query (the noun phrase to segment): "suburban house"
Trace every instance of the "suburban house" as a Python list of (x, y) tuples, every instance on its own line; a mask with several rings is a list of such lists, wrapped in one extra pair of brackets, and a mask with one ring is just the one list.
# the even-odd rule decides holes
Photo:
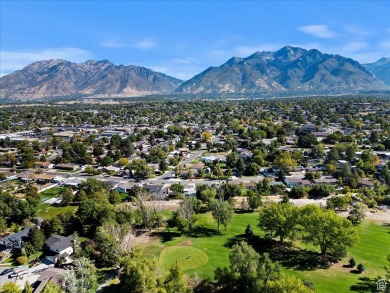
[(42, 292), (49, 281), (53, 282), (60, 285), (61, 277), (64, 273), (64, 270), (59, 268), (48, 268), (42, 272), (35, 284), (36, 288), (35, 287), (34, 293), (38, 293)]
[(318, 179), (314, 179), (313, 182), (315, 184), (323, 184), (338, 185), (339, 183), (339, 181), (337, 179), (333, 178), (322, 178)]
[(34, 228), (35, 227), (28, 227), (30, 228), (26, 228), (21, 231), (14, 234), (10, 234), (0, 239), (0, 246), (3, 246), (8, 249), (12, 249), (16, 248), (17, 249), (21, 249), (23, 246), (24, 242), (28, 239), (30, 230)]
[(154, 199), (160, 200), (164, 200), (167, 195), (167, 191), (165, 187), (164, 189), (164, 185), (159, 185), (149, 184), (142, 187), (146, 189), (156, 198)]
[(59, 164), (55, 165), (55, 168), (58, 169), (67, 170), (71, 170), (71, 171), (80, 169), (80, 166), (77, 164)]
[(54, 165), (48, 162), (46, 162), (38, 161), (34, 163), (34, 167), (36, 168), (49, 169), (53, 168)]
[(287, 179), (287, 177), (284, 181), (285, 184), (290, 188), (294, 187), (295, 186), (311, 186), (311, 182), (309, 180), (299, 179)]
[(50, 236), (45, 242), (46, 251), (45, 254), (45, 258), (49, 261), (53, 263), (57, 263), (60, 258), (64, 258), (66, 260), (74, 251), (73, 247), (75, 239), (73, 235), (67, 236), (67, 237), (55, 235), (56, 236)]

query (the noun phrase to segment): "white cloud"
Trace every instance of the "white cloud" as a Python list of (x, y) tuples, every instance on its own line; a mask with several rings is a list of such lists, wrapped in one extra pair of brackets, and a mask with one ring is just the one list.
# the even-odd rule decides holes
[(0, 51), (0, 66), (3, 75), (4, 73), (8, 74), (24, 67), (33, 62), (50, 59), (64, 59), (68, 61), (75, 62), (83, 62), (87, 60), (92, 58), (93, 54), (89, 51), (77, 48), (52, 48), (48, 49), (44, 49), (35, 51)]
[(341, 49), (342, 51), (349, 52), (353, 52), (360, 51), (363, 49), (368, 47), (368, 43), (363, 41), (352, 41), (344, 45)]
[(140, 49), (150, 49), (158, 46), (158, 43), (152, 40), (144, 40), (139, 42), (138, 42), (133, 46)]
[(189, 57), (185, 58), (177, 58), (173, 59), (173, 62), (180, 64), (197, 64), (201, 63), (197, 60), (193, 58)]
[(108, 40), (101, 42), (100, 45), (105, 48), (121, 48), (127, 47), (131, 46), (129, 45), (115, 41), (116, 40)]
[(158, 46), (157, 42), (151, 39), (146, 39), (139, 41), (135, 43), (126, 43), (111, 39), (107, 39), (100, 43), (100, 46), (106, 48), (135, 48), (144, 50), (146, 49), (150, 49)]
[(390, 50), (390, 39), (389, 41), (385, 41), (379, 42), (379, 47), (382, 49), (386, 50)]
[(308, 25), (306, 26), (302, 26), (298, 27), (298, 30), (314, 36), (320, 38), (331, 38), (335, 36), (335, 34), (329, 29), (327, 25)]

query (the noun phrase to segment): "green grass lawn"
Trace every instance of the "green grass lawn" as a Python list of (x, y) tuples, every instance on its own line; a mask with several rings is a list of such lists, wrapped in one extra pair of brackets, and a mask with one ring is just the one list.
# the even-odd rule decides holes
[(54, 206), (47, 204), (41, 203), (43, 204), (38, 205), (37, 216), (45, 219), (54, 217), (65, 213), (69, 211), (71, 212), (75, 212), (77, 210), (77, 206), (72, 206), (60, 207)]
[(165, 273), (167, 273), (172, 265), (176, 262), (185, 270), (195, 269), (204, 265), (208, 262), (208, 255), (201, 250), (192, 246), (182, 245), (180, 246), (172, 246), (164, 248), (161, 252), (159, 257), (159, 261)]
[[(193, 232), (187, 236), (171, 230), (172, 240), (166, 235), (167, 231), (157, 231), (156, 235), (161, 236), (158, 244), (145, 247), (145, 255), (157, 257), (165, 269), (175, 261), (184, 257), (183, 264), (184, 272), (192, 276), (196, 275), (202, 279), (212, 280), (214, 276), (214, 270), (218, 267), (229, 267), (229, 254), (232, 240), (235, 236), (243, 234), (247, 224), (251, 224), (254, 234), (263, 237), (263, 232), (257, 227), (258, 213), (248, 213), (244, 214), (235, 214), (233, 221), (228, 227), (226, 231), (221, 228), (220, 234), (216, 229), (216, 224), (210, 214), (199, 215)], [(321, 269), (306, 271), (282, 267), (282, 271), (287, 274), (294, 275), (302, 280), (306, 279), (313, 283), (317, 292), (371, 292), (364, 282), (370, 281), (372, 286), (375, 277), (384, 275), (384, 267), (386, 263), (386, 257), (390, 252), (390, 228), (372, 222), (366, 221), (357, 227), (361, 241), (356, 246), (349, 248), (347, 258), (325, 270)], [(356, 274), (351, 272), (352, 268), (344, 267), (352, 256), (358, 264), (362, 262), (366, 269), (363, 274)], [(188, 255), (191, 255), (191, 262), (196, 262), (196, 266), (186, 265)], [(305, 248), (319, 252), (318, 248), (307, 246)], [(206, 263), (203, 253), (207, 255), (208, 259)], [(196, 249), (190, 251), (191, 246)], [(360, 280), (363, 276), (367, 280)], [(200, 260), (194, 260), (197, 256)]]
[(42, 201), (42, 202), (49, 199), (54, 197), (55, 196), (59, 197), (62, 192), (63, 192), (64, 188), (60, 187), (54, 187), (40, 193)]

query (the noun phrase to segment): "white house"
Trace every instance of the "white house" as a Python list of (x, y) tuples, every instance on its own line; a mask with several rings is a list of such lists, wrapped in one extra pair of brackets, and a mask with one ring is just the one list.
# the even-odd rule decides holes
[(57, 263), (60, 258), (64, 258), (65, 260), (74, 252), (73, 245), (74, 247), (74, 242), (75, 240), (73, 235), (67, 236), (67, 237), (55, 235), (56, 236), (50, 236), (45, 242), (46, 250), (45, 254), (45, 258), (49, 261), (53, 263)]

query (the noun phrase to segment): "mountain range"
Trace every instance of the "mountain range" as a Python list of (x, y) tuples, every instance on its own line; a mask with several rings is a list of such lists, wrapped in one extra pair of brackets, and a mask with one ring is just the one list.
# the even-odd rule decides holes
[(117, 96), (121, 97), (172, 93), (183, 81), (164, 74), (156, 72), (150, 69), (138, 66), (133, 66), (115, 65), (109, 61), (105, 60), (99, 61), (88, 61), (78, 64), (63, 60), (46, 60), (33, 63), (20, 70), (8, 75), (4, 76), (0, 79), (0, 97), (6, 97), (12, 99), (21, 99), (25, 100), (37, 98), (54, 97), (79, 96), (96, 96), (100, 97)]
[(248, 94), (248, 93), (271, 92), (322, 93), (344, 93), (370, 89), (375, 90), (386, 89), (385, 85), (373, 76), (369, 71), (356, 61), (337, 55), (324, 54), (315, 49), (309, 50), (290, 46), (286, 46), (275, 52), (257, 52), (246, 58), (233, 57), (224, 64), (218, 67), (211, 67), (180, 85), (175, 91), (181, 93), (207, 93), (211, 94), (234, 93)]
[(390, 58), (382, 58), (377, 61), (373, 63), (367, 64), (363, 64), (364, 67), (369, 71), (377, 78), (383, 81), (385, 84), (390, 85)]
[(202, 72), (185, 82), (147, 68), (133, 65), (127, 66), (114, 64), (107, 60), (97, 61), (89, 61), (82, 63), (73, 63), (63, 60), (48, 60), (35, 62), (18, 71), (0, 78), (0, 98), (5, 98), (19, 100), (39, 99), (53, 97), (81, 97), (85, 96), (104, 97), (119, 97), (140, 96), (154, 94), (188, 94), (215, 94), (236, 93), (240, 94), (273, 93), (347, 93), (370, 90), (390, 90), (390, 59), (383, 58), (374, 63), (362, 65), (351, 59), (338, 55), (324, 54), (315, 49), (307, 50), (295, 47), (286, 46), (275, 52), (257, 52), (245, 58), (233, 57), (219, 67), (211, 67)]

